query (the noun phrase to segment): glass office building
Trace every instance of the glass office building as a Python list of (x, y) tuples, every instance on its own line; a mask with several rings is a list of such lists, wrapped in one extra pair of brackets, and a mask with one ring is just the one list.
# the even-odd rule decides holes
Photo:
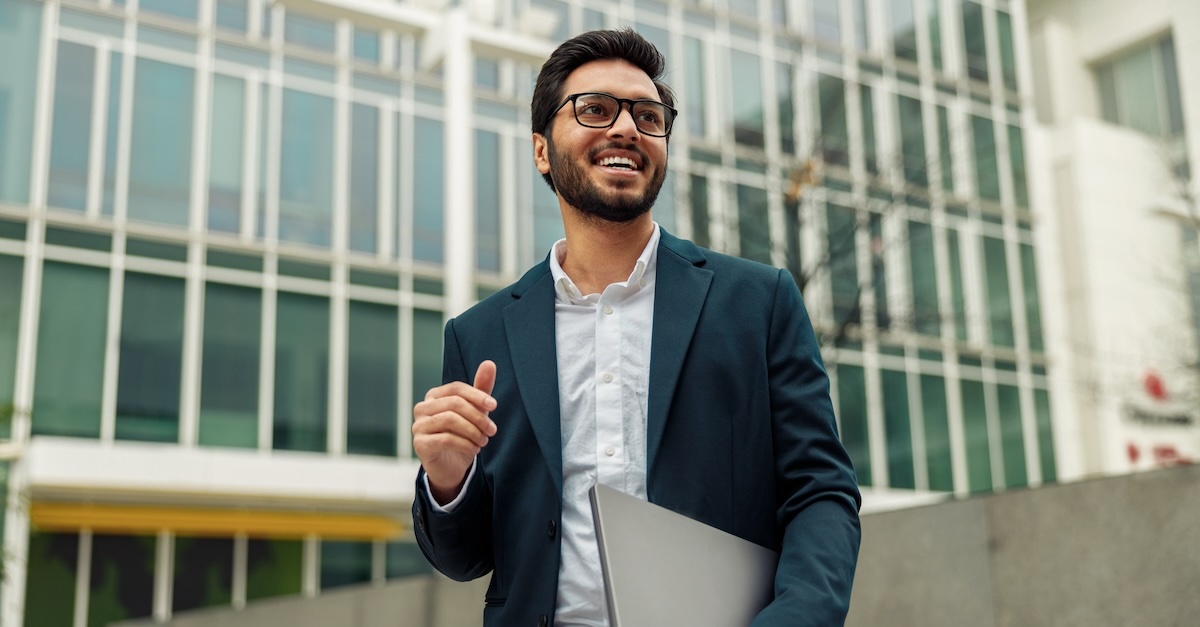
[[(426, 566), (402, 533), (414, 470), (408, 408), (440, 379), (441, 325), (458, 307), (448, 293), (481, 298), (515, 279), (562, 235), (557, 203), (533, 167), (527, 105), (538, 65), (516, 55), (472, 53), (466, 116), (447, 101), (460, 75), (427, 60), (441, 33), (406, 19), (437, 21), (450, 7), (414, 2), (214, 0), (0, 0), (0, 405), (7, 407), (4, 618), (24, 625), (89, 625), (210, 607), (424, 572)], [(843, 437), (864, 487), (967, 495), (1054, 481), (1056, 475), (1024, 140), (1032, 121), (1020, 0), (622, 0), (601, 6), (579, 0), (512, 0), (471, 4), (473, 28), (520, 35), (545, 46), (591, 28), (632, 26), (665, 51), (682, 118), (671, 140), (671, 170), (654, 213), (661, 226), (707, 247), (788, 268), (799, 281), (824, 348)], [(447, 191), (465, 180), (473, 190), (469, 223), (448, 218)], [(470, 163), (448, 157), (448, 136), (466, 128)], [(458, 241), (470, 242), (466, 272), (454, 269)]]

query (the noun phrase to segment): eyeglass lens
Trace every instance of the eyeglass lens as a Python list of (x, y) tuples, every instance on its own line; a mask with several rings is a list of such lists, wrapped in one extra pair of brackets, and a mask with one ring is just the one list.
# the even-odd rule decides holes
[[(606, 94), (579, 94), (575, 100), (575, 113), (577, 121), (584, 126), (600, 128), (612, 125), (622, 109), (622, 103), (615, 98)], [(671, 112), (664, 104), (652, 101), (626, 101), (630, 103), (631, 115), (639, 131), (650, 135), (663, 136), (670, 130)]]

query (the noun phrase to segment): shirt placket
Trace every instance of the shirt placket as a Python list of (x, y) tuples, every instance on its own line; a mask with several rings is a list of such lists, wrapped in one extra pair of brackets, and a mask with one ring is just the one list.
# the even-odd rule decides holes
[(596, 363), (596, 453), (598, 482), (621, 489), (624, 484), (624, 438), (621, 412), (623, 387), (620, 380), (621, 334), (621, 320), (623, 313), (617, 294), (619, 290), (617, 285), (612, 285), (603, 293), (597, 307), (595, 347)]

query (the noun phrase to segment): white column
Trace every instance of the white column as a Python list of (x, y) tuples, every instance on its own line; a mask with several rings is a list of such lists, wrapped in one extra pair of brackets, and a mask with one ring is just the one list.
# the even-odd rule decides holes
[(444, 186), (445, 298), (447, 318), (465, 311), (475, 300), (475, 272), (476, 255), (474, 202), (475, 162), (473, 135), (473, 56), (471, 48), (469, 15), (466, 7), (458, 7), (447, 15), (443, 32), (444, 58), (445, 131), (444, 140)]

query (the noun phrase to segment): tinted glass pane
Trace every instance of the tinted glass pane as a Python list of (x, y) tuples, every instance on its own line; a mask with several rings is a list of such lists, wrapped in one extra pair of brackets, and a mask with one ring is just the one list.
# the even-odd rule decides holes
[(501, 159), (499, 135), (493, 132), (478, 130), (475, 135), (475, 166), (476, 184), (475, 189), (477, 256), (477, 269), (496, 272), (500, 270), (501, 255), (500, 228), (500, 213), (501, 191), (499, 170)]
[(813, 0), (813, 23), (814, 35), (817, 39), (836, 44), (841, 42), (840, 29), (840, 12), (838, 0)]
[(217, 0), (216, 5), (216, 22), (217, 26), (241, 32), (245, 32), (248, 24), (248, 12), (246, 0)]
[(5, 9), (0, 14), (0, 59), (23, 59), (22, 63), (0, 63), (0, 200), (21, 204), (28, 202), (31, 157), (37, 89), (36, 81), (43, 3), (26, 0), (13, 0), (5, 3)]
[(926, 2), (931, 54), (933, 65), (936, 70), (941, 71), (944, 66), (941, 37), (940, 1)]
[(302, 542), (293, 540), (272, 540), (250, 539), (247, 544), (246, 589), (246, 601), (251, 601), (269, 597), (300, 594), (301, 588), (303, 563)]
[(230, 605), (232, 598), (233, 553), (233, 540), (229, 538), (206, 538), (176, 537), (174, 559), (174, 586), (172, 596), (172, 610), (177, 612), (200, 608)]
[(904, 96), (899, 96), (898, 100), (899, 108), (899, 118), (905, 179), (907, 183), (923, 186), (928, 186), (926, 155), (924, 141), (924, 128), (921, 101)]
[(29, 537), (25, 598), (24, 627), (44, 627), (52, 625), (73, 625), (76, 573), (78, 559), (78, 535), (74, 533), (41, 533), (32, 530)]
[(203, 352), (198, 442), (203, 445), (255, 448), (258, 441), (259, 362), (262, 297), (260, 289), (208, 282), (205, 290)]
[(1006, 487), (1023, 487), (1028, 484), (1018, 388), (1010, 385), (997, 385), (997, 392)]
[(397, 401), (399, 376), (398, 357), (399, 344), (398, 317), (397, 307), (351, 301), (349, 308), (349, 339), (347, 409), (347, 452), (392, 456), (396, 455), (397, 432)]
[(886, 246), (882, 229), (882, 215), (871, 212), (869, 219), (869, 225), (871, 241), (870, 245), (872, 265), (872, 286), (875, 302), (875, 315), (876, 325), (881, 329), (888, 329), (891, 323), (884, 252)]
[(893, 45), (894, 52), (897, 57), (913, 62), (917, 62), (917, 37), (915, 27), (915, 20), (913, 4), (913, 0), (890, 0), (890, 14)]
[[(24, 266), (22, 258), (5, 255), (0, 255), (0, 288), (7, 296), (0, 299), (0, 411), (12, 403), (14, 388), (21, 298), (23, 279), (22, 275)], [(0, 420), (0, 429), (6, 437), (8, 424)]]
[(867, 417), (866, 387), (863, 368), (856, 366), (838, 365), (836, 370), (837, 380), (838, 414), (841, 431), (841, 438), (851, 458), (860, 485), (873, 485), (870, 458)]
[(218, 74), (213, 77), (208, 202), (208, 226), (211, 230), (236, 233), (240, 230), (240, 210), (243, 185), (243, 160), (245, 84), (242, 80)]
[(978, 194), (983, 198), (1000, 201), (1000, 188), (996, 147), (992, 120), (972, 115), (971, 117), (975, 160), (976, 185)]
[(780, 148), (783, 153), (791, 154), (795, 153), (795, 112), (793, 76), (793, 68), (789, 63), (776, 62), (776, 98), (778, 109), (780, 132)]
[(327, 247), (331, 241), (334, 157), (333, 99), (295, 90), (285, 89), (283, 93), (282, 144), (280, 165), (279, 240)]
[[(414, 117), (414, 147), (417, 157), (414, 161), (414, 213), (413, 256), (415, 260), (441, 263), (443, 256), (443, 163), (444, 157), (443, 126), (440, 121), (419, 117)], [(555, 220), (559, 219), (555, 203)]]
[(1168, 120), (1168, 131), (1173, 135), (1183, 134), (1184, 128), (1184, 119), (1179, 76), (1173, 38), (1169, 36), (1158, 44), (1161, 60), (1164, 89), (1164, 96), (1166, 100)]
[(677, 232), (676, 221), (679, 210), (677, 203), (675, 172), (668, 169), (664, 177), (663, 183), (653, 210), (653, 216), (656, 222), (664, 229), (672, 233)]
[(116, 417), (116, 438), (124, 439), (171, 442), (178, 440), (178, 429), (181, 379), (184, 296), (184, 283), (181, 279), (127, 272), (124, 284)]
[(328, 403), (329, 303), (327, 298), (283, 292), (278, 293), (276, 335), (273, 448), (277, 449), (311, 451), (324, 451), (326, 446), (327, 407)]
[(731, 50), (730, 60), (732, 72), (732, 81), (731, 90), (733, 99), (734, 137), (738, 143), (759, 147), (764, 147), (764, 118), (763, 114), (761, 69), (758, 56), (738, 50)]
[(197, 0), (140, 0), (138, 5), (139, 9), (155, 12), (192, 21), (196, 21), (197, 9)]
[(1096, 71), (1096, 78), (1100, 96), (1102, 118), (1107, 121), (1115, 123), (1121, 123), (1118, 101), (1118, 94), (1116, 82), (1114, 64), (1109, 63), (1098, 67)]
[(416, 544), (411, 542), (388, 542), (386, 549), (386, 578), (391, 579), (429, 573), (432, 569)]
[(1163, 108), (1162, 95), (1159, 90), (1159, 79), (1155, 64), (1153, 47), (1147, 46), (1138, 49), (1117, 62), (1117, 79), (1120, 92), (1121, 111), (1124, 123), (1135, 129), (1156, 137), (1163, 134), (1164, 127), (1162, 115)]
[[(564, 236), (564, 231), (556, 194), (546, 184), (542, 175), (534, 168), (530, 168), (534, 179), (532, 186), (533, 203), (534, 259), (538, 261), (542, 260), (556, 241)], [(526, 155), (532, 154), (532, 146), (529, 151)]]
[(285, 40), (289, 43), (315, 48), (328, 52), (334, 52), (336, 41), (336, 35), (333, 23), (289, 12), (285, 17), (284, 26)]
[(692, 240), (699, 246), (706, 247), (710, 246), (709, 237), (710, 222), (708, 200), (708, 180), (705, 176), (690, 175), (691, 193)]
[(974, 2), (963, 2), (961, 6), (964, 48), (965, 52), (964, 60), (967, 73), (970, 78), (982, 81), (988, 81), (988, 74), (983, 9), (980, 5)]
[(961, 386), (963, 409), (963, 424), (968, 470), (968, 483), (971, 492), (984, 492), (992, 490), (991, 458), (989, 444), (983, 384), (979, 381), (963, 380)]
[(923, 419), (929, 490), (953, 491), (953, 477), (951, 447), (948, 424), (949, 418), (944, 380), (941, 376), (927, 375), (920, 375), (922, 401)]
[(120, 137), (120, 105), (123, 71), (123, 54), (113, 51), (110, 56), (107, 113), (105, 137), (105, 148), (103, 190), (101, 212), (107, 216), (114, 215), (117, 171), (117, 149)]
[(740, 255), (745, 258), (767, 264), (771, 264), (771, 244), (766, 190), (744, 185), (737, 185)]
[(948, 192), (954, 192), (953, 156), (951, 144), (948, 114), (945, 107), (937, 106), (938, 118), (939, 150), (942, 188)]
[(1043, 329), (1040, 314), (1040, 302), (1034, 252), (1033, 247), (1027, 244), (1020, 245), (1026, 321), (1030, 348), (1035, 351), (1044, 351)]
[(119, 620), (147, 617), (151, 615), (154, 585), (155, 547), (155, 537), (146, 536), (98, 535), (93, 535), (90, 576), (90, 592), (88, 602), (88, 627), (104, 627)]
[(109, 271), (104, 269), (48, 261), (44, 263), (38, 334), (38, 347), (32, 425), (34, 434), (98, 437), (100, 429), (101, 401), (105, 356)]
[(861, 118), (863, 138), (863, 147), (865, 167), (868, 172), (878, 173), (878, 159), (876, 141), (874, 114), (873, 93), (870, 87), (866, 85), (860, 85)]
[(366, 542), (321, 540), (321, 557), (320, 588), (325, 590), (347, 585), (370, 582), (371, 578), (372, 560), (372, 543)]
[(130, 166), (128, 215), (129, 219), (183, 226), (187, 224), (191, 169), (194, 71), (190, 68), (138, 58), (135, 72), (132, 135)]
[(379, 111), (374, 107), (357, 104), (353, 107), (351, 137), (351, 154), (349, 200), (349, 249), (373, 254), (377, 249), (378, 230), (379, 182)]
[(915, 489), (911, 428), (910, 424), (906, 373), (897, 371), (883, 370), (881, 374), (884, 409), (884, 423), (887, 442), (887, 455), (890, 487)]
[(1015, 345), (1014, 338), (1011, 295), (1007, 271), (1005, 245), (1003, 240), (990, 237), (982, 237), (985, 279), (987, 290), (987, 309), (989, 317), (990, 341), (994, 344), (1011, 347)]
[(951, 282), (951, 296), (952, 312), (955, 328), (955, 337), (960, 341), (966, 341), (968, 337), (966, 318), (966, 312), (962, 266), (958, 233), (951, 229), (947, 229), (947, 240), (948, 260)]
[(820, 104), (821, 126), (821, 144), (825, 162), (845, 166), (850, 165), (848, 152), (849, 144), (845, 103), (844, 83), (840, 78), (824, 75), (818, 75), (818, 88)]
[(442, 313), (438, 312), (418, 309), (413, 309), (413, 332), (412, 343), (413, 349), (412, 398), (421, 400), (428, 390), (441, 384), (442, 361), (443, 325)]
[(996, 15), (1001, 67), (1004, 85), (1008, 89), (1014, 91), (1018, 90), (1017, 72), (1011, 18), (1009, 14), (1002, 11), (997, 11)]
[(1046, 390), (1036, 389), (1034, 393), (1034, 398), (1037, 415), (1038, 443), (1042, 477), (1042, 481), (1046, 483), (1056, 482), (1056, 464), (1050, 401), (1049, 395)]
[(1024, 151), (1023, 136), (1020, 127), (1007, 125), (1009, 145), (1010, 166), (1012, 171), (1014, 200), (1019, 207), (1029, 207), (1028, 185)]
[(685, 36), (684, 43), (685, 85), (685, 99), (683, 117), (686, 121), (688, 130), (693, 136), (703, 136), (705, 132), (705, 121), (707, 97), (705, 85), (707, 74), (704, 64), (703, 44), (700, 40)]
[(88, 158), (91, 128), (95, 50), (91, 47), (60, 41), (58, 49), (51, 150), (50, 178), (47, 191), (49, 204), (61, 208), (84, 210), (86, 205)]
[(858, 306), (859, 287), (858, 283), (855, 238), (855, 210), (840, 206), (829, 204), (827, 214), (828, 223), (827, 242), (834, 321), (839, 328), (846, 324), (857, 321), (859, 315)]
[(929, 224), (918, 222), (908, 222), (910, 262), (913, 301), (913, 327), (920, 333), (937, 336), (940, 332), (941, 320), (939, 310), (939, 300), (937, 287), (932, 228)]

